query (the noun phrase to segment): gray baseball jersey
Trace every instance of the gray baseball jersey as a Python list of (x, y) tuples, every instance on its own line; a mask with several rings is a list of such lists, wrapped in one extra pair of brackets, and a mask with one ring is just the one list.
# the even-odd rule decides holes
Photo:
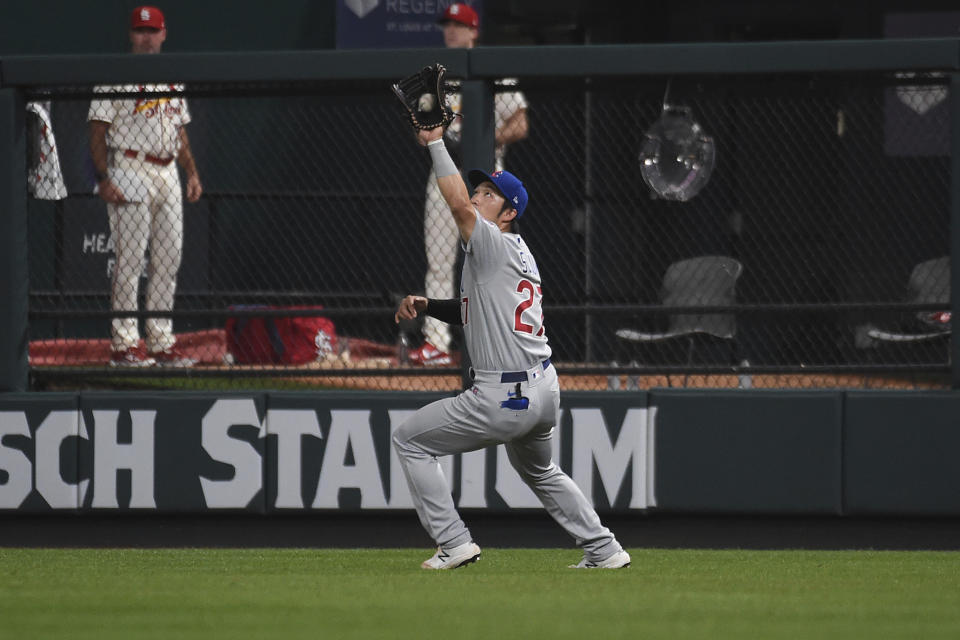
[(461, 314), (467, 347), (474, 369), (486, 371), (520, 371), (528, 369), (550, 357), (551, 352), (543, 324), (541, 277), (534, 257), (520, 236), (512, 233), (502, 233), (498, 227), (476, 213), (476, 223), (469, 242), (464, 245), (465, 258), (461, 282)]
[(560, 417), (560, 388), (555, 366), (545, 362), (551, 354), (543, 326), (541, 282), (536, 262), (520, 236), (503, 232), (476, 213), (476, 225), (467, 244), (461, 288), (461, 310), (468, 350), (474, 367), (472, 387), (454, 398), (444, 398), (421, 408), (396, 429), (392, 442), (399, 456), (421, 524), (438, 545), (447, 550), (472, 541), (471, 534), (457, 512), (437, 456), (459, 453), (503, 443), (513, 468), (539, 498), (548, 512), (574, 539), (588, 559), (599, 560), (622, 550), (612, 533), (601, 522), (592, 505), (576, 484), (552, 460), (552, 433)]

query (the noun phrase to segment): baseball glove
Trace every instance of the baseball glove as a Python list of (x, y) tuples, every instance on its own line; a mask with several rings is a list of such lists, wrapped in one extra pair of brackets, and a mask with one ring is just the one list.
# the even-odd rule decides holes
[(390, 86), (407, 111), (412, 125), (417, 129), (427, 130), (442, 126), (447, 127), (456, 116), (447, 104), (444, 78), (446, 70), (443, 65), (434, 63)]

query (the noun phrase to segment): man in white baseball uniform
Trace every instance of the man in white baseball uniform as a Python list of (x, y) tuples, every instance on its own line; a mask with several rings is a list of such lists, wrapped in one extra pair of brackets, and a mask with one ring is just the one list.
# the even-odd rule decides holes
[[(144, 97), (118, 96), (92, 100), (88, 114), (91, 151), (99, 195), (106, 202), (116, 258), (111, 290), (111, 306), (114, 311), (135, 311), (138, 307), (139, 283), (148, 242), (150, 251), (146, 297), (147, 311), (170, 311), (173, 307), (177, 276), (182, 256), (183, 232), (183, 198), (177, 164), (183, 168), (186, 178), (186, 198), (195, 203), (202, 195), (202, 187), (185, 127), (191, 121), (186, 99), (180, 95), (160, 95), (156, 92), (182, 93), (184, 86), (172, 84), (139, 84), (96, 88), (97, 93), (144, 93)], [(171, 318), (149, 318), (145, 321), (146, 349), (141, 348), (137, 317), (115, 317), (112, 321), (112, 366), (141, 367), (154, 365), (189, 366), (195, 363), (177, 349)], [(155, 54), (160, 52), (167, 33), (164, 15), (157, 7), (141, 6), (131, 13), (129, 37), (133, 54)]]
[(594, 508), (575, 483), (552, 460), (552, 433), (560, 418), (559, 383), (543, 323), (541, 279), (535, 258), (517, 231), (515, 220), (523, 214), (529, 197), (521, 181), (507, 171), (470, 171), (468, 177), (475, 190), (472, 197), (445, 147), (442, 128), (418, 132), (418, 139), (430, 151), (439, 188), (457, 228), (465, 254), (459, 298), (442, 300), (410, 295), (401, 301), (394, 320), (410, 319), (424, 313), (441, 321), (462, 326), (471, 363), (473, 386), (456, 397), (439, 400), (418, 410), (395, 431), (393, 439), (420, 521), (438, 546), (436, 553), (421, 565), (426, 569), (451, 569), (476, 561), (482, 552), (457, 512), (437, 457), (505, 444), (510, 462), (552, 516), (574, 539), (585, 554), (575, 568), (620, 568), (629, 566), (630, 557), (600, 520)]
[[(425, 280), (425, 296), (432, 298), (450, 298), (454, 296), (454, 273), (456, 264), (458, 234), (436, 182), (435, 176), (432, 172), (427, 183), (424, 218), (424, 235), (427, 269)], [(495, 168), (502, 171), (508, 144), (524, 139), (528, 135), (527, 102), (521, 91), (497, 92), (494, 97), (495, 119)], [(452, 3), (437, 21), (442, 25), (445, 45), (449, 48), (474, 48), (479, 37), (479, 16), (473, 8), (463, 3)], [(430, 366), (451, 365), (451, 332), (446, 325), (432, 318), (425, 318), (423, 330), (425, 341), (421, 347), (410, 352), (409, 359), (414, 364)], [(445, 131), (445, 141), (459, 167), (459, 148), (462, 124), (458, 117)], [(461, 93), (452, 91), (448, 96), (448, 104), (455, 114), (461, 112)], [(499, 85), (516, 85), (516, 80), (500, 80)]]

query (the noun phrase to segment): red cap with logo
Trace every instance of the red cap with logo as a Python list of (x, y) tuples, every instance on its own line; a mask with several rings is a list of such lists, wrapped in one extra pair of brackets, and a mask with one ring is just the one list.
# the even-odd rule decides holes
[(131, 29), (142, 28), (152, 28), (160, 30), (165, 29), (165, 21), (163, 13), (158, 8), (151, 6), (141, 6), (134, 9), (131, 15)]
[(452, 3), (437, 21), (440, 24), (450, 21), (456, 22), (472, 28), (479, 28), (479, 17), (476, 11), (471, 7), (464, 3)]

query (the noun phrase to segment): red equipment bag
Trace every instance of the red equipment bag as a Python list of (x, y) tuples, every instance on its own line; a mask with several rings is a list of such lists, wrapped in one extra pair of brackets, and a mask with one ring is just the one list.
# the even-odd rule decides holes
[[(334, 322), (323, 316), (245, 316), (241, 317), (228, 317), (226, 324), (227, 349), (237, 364), (276, 364), (299, 365), (318, 360), (337, 352), (337, 337)], [(283, 309), (292, 311), (322, 309), (322, 306), (297, 306), (285, 307), (261, 305), (236, 305), (229, 308), (233, 310)]]

